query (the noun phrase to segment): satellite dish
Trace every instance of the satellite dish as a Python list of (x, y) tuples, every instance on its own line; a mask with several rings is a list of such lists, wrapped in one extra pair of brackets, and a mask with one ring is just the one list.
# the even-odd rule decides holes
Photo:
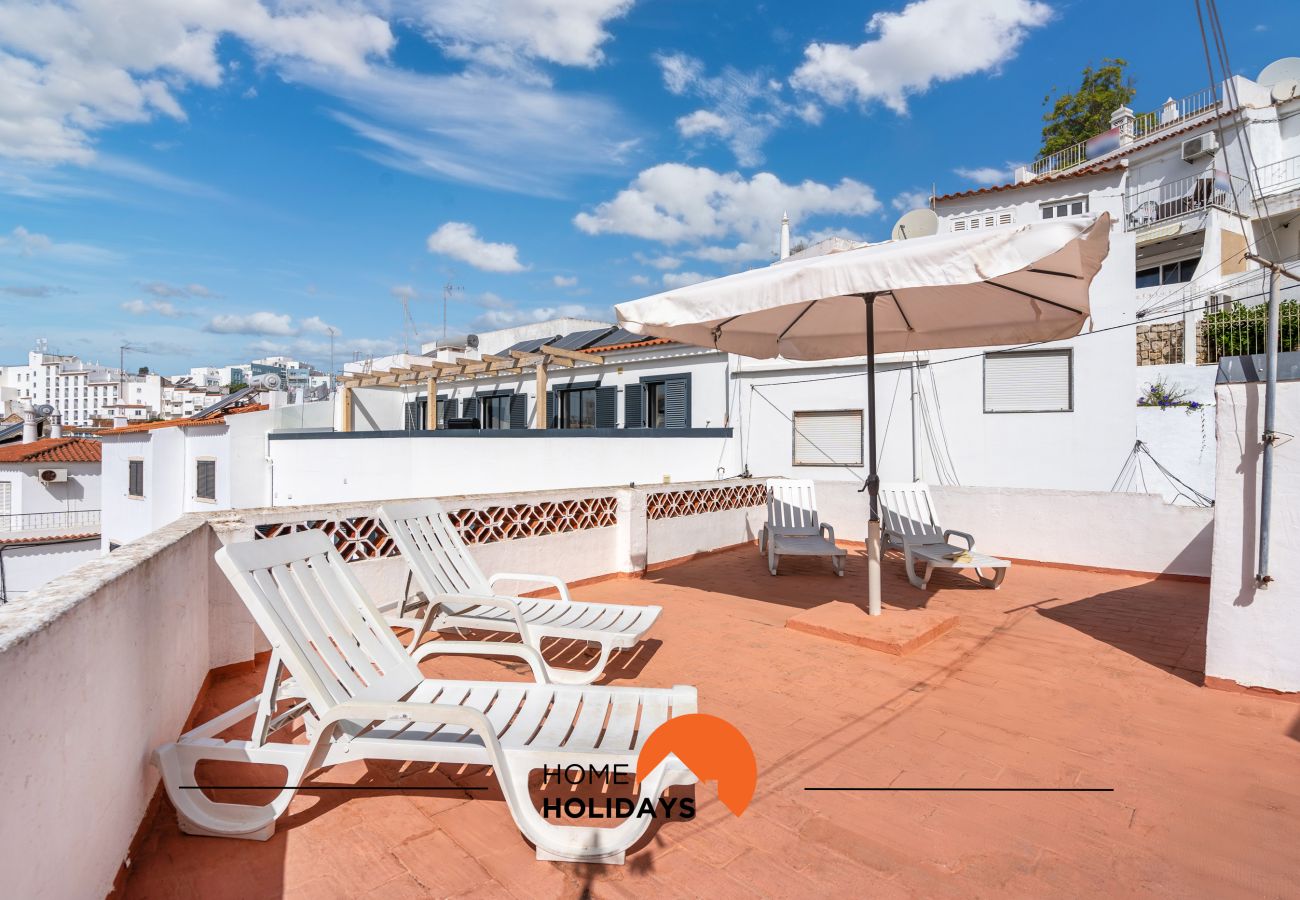
[(1272, 100), (1276, 103), (1282, 103), (1290, 100), (1300, 95), (1300, 80), (1294, 79), (1284, 79), (1273, 84), (1271, 91)]
[(930, 208), (920, 208), (905, 213), (896, 223), (891, 233), (892, 240), (902, 240), (933, 235), (937, 233), (939, 221), (937, 214)]
[(46, 417), (53, 415), (55, 411), (55, 407), (49, 404), (42, 404), (35, 407), (34, 411), (37, 416)]
[(1265, 67), (1258, 76), (1257, 81), (1261, 86), (1270, 87), (1285, 81), (1300, 81), (1300, 57), (1285, 57), (1274, 62)]

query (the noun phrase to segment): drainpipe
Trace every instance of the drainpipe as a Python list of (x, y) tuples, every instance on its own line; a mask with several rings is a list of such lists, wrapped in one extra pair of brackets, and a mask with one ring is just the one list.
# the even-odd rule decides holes
[(920, 412), (919, 395), (918, 360), (913, 360), (909, 369), (910, 385), (912, 440), (912, 479), (914, 483), (922, 481), (920, 461), (920, 423), (919, 418)]
[(1280, 301), (1278, 280), (1281, 274), (1300, 282), (1300, 277), (1275, 263), (1249, 253), (1247, 257), (1270, 271), (1270, 289), (1268, 305), (1267, 328), (1264, 427), (1262, 437), (1261, 486), (1258, 563), (1256, 582), (1263, 589), (1274, 580), (1269, 571), (1270, 532), (1272, 499), (1273, 452), (1277, 437), (1275, 426)]

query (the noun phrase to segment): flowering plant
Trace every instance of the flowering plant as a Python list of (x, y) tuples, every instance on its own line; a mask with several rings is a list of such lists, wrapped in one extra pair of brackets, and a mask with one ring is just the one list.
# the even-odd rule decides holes
[(1197, 401), (1186, 399), (1190, 390), (1171, 385), (1162, 375), (1153, 382), (1149, 383), (1137, 400), (1137, 405), (1141, 407), (1155, 407), (1163, 410), (1173, 407), (1182, 407), (1189, 414), (1202, 408), (1204, 404)]

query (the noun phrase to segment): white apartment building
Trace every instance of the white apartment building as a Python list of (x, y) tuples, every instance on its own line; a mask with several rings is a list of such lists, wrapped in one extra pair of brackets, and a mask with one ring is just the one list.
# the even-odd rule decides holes
[(75, 356), (49, 353), (39, 347), (29, 353), (26, 365), (0, 366), (0, 384), (19, 404), (50, 405), (60, 412), (66, 425), (83, 426), (92, 424), (93, 419), (107, 415), (106, 409), (119, 401), (120, 374), (117, 370), (86, 362)]

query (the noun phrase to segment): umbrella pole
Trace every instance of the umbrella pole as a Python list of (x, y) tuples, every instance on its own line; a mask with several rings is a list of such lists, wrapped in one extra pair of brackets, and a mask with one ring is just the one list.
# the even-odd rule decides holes
[(874, 294), (864, 296), (866, 311), (867, 370), (868, 470), (867, 486), (869, 498), (868, 553), (868, 615), (875, 616), (881, 615), (881, 524), (879, 514), (879, 477), (877, 471), (875, 389)]

